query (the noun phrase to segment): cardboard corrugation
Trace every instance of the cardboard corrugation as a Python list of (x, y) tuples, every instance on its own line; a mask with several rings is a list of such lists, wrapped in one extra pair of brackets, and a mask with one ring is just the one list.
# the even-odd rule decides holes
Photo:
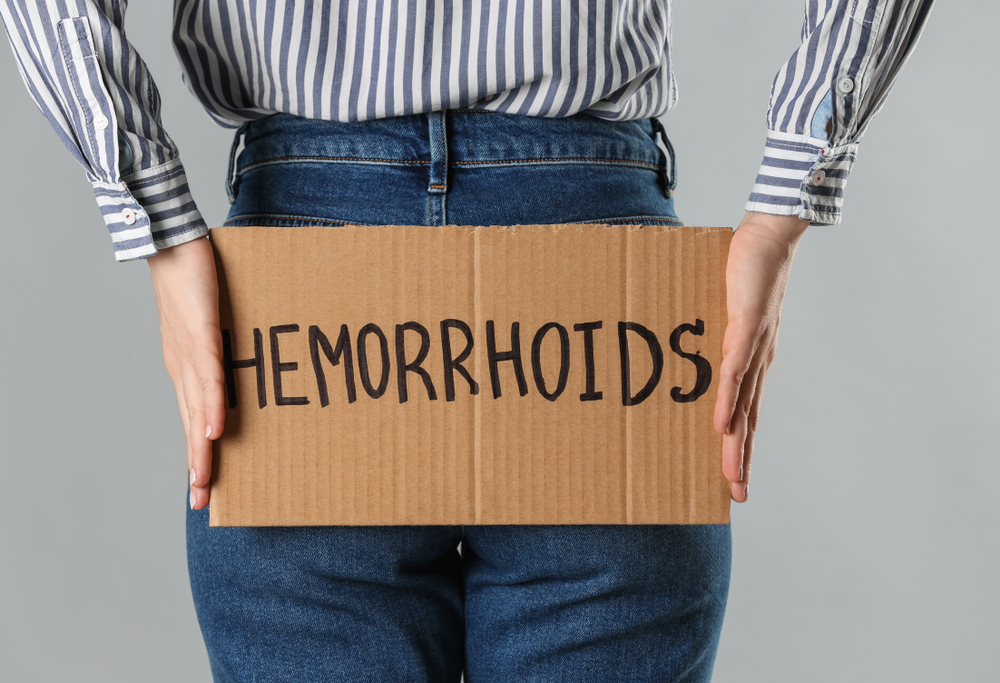
[[(266, 405), (259, 409), (256, 367), (231, 369), (238, 407), (227, 409), (227, 426), (216, 446), (210, 513), (211, 525), (432, 524), (729, 523), (729, 487), (720, 470), (721, 437), (711, 427), (726, 316), (724, 275), (731, 229), (584, 225), (484, 227), (367, 226), (274, 228), (228, 227), (211, 230), (219, 268), (222, 327), (230, 335), (233, 361), (255, 358), (253, 329), (261, 331)], [(636, 322), (653, 331), (664, 354), (662, 376), (653, 393), (638, 405), (623, 406), (619, 322)], [(532, 339), (547, 322), (562, 325), (569, 343), (569, 369), (564, 390), (554, 401), (544, 399), (532, 369)], [(313, 324), (335, 345), (342, 325), (349, 327), (357, 396), (352, 404), (347, 400), (344, 356), (336, 367), (321, 355), (330, 404), (321, 407), (308, 338)], [(440, 322), (448, 318), (467, 322), (474, 342), (470, 357), (462, 363), (480, 387), (476, 396), (460, 372), (454, 372), (455, 400), (446, 400)], [(404, 372), (407, 401), (399, 402), (396, 326), (412, 321), (425, 327), (430, 344), (422, 365), (437, 396), (431, 401), (424, 380), (414, 372)], [(359, 332), (369, 322), (385, 334), (389, 365), (384, 394), (371, 398), (360, 381)], [(486, 320), (494, 321), (497, 353), (511, 349), (511, 322), (518, 322), (527, 395), (521, 397), (511, 361), (497, 363), (502, 396), (494, 398), (486, 349)], [(676, 328), (702, 321), (704, 334), (679, 333), (681, 351), (706, 358), (713, 371), (708, 390), (691, 403), (672, 400), (671, 389), (689, 393), (698, 375), (695, 364), (672, 350), (668, 339)], [(543, 388), (554, 393), (561, 365), (561, 329), (551, 326), (538, 347)], [(651, 376), (651, 355), (637, 333), (628, 332), (633, 393)], [(603, 398), (585, 401), (585, 334), (573, 324), (602, 321), (593, 334), (594, 383)], [(299, 330), (275, 333), (284, 370), (280, 374), (283, 396), (307, 398), (307, 405), (277, 405), (271, 328), (295, 324)], [(365, 337), (372, 385), (383, 376), (377, 333)], [(420, 343), (419, 332), (403, 331), (405, 362), (413, 362)], [(450, 330), (453, 357), (466, 345), (463, 334)]]

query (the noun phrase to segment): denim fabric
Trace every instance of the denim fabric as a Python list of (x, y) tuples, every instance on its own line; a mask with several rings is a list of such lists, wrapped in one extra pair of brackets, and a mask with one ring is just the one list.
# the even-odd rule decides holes
[[(512, 682), (709, 681), (729, 590), (730, 527), (722, 525), (209, 528), (207, 510), (188, 513), (188, 554), (194, 600), (216, 682), (421, 681), (473, 683)], [(245, 146), (236, 163), (229, 225), (450, 224), (514, 224), (588, 221), (679, 225), (670, 195), (669, 157), (657, 143), (658, 128), (649, 121), (610, 122), (583, 115), (556, 120), (460, 110), (350, 124), (305, 120), (279, 114), (242, 128)]]
[(498, 225), (576, 222), (679, 224), (669, 194), (669, 162), (656, 141), (656, 130), (650, 120), (612, 122), (585, 115), (553, 119), (468, 110), (461, 110), (353, 123), (337, 123), (277, 115), (243, 126), (244, 148), (235, 164), (234, 199), (226, 225), (334, 225), (347, 223), (380, 225)]

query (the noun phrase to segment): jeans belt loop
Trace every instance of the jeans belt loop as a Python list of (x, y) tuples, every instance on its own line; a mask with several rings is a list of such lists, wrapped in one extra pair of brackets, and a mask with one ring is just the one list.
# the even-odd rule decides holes
[(238, 183), (235, 179), (235, 164), (238, 148), (241, 140), (250, 121), (247, 121), (238, 128), (235, 134), (231, 149), (228, 167), (227, 167), (226, 190), (229, 202), (232, 206), (236, 200), (236, 188)]
[(675, 154), (671, 143), (660, 120), (656, 117), (650, 117), (650, 121), (653, 127), (655, 135), (662, 139), (667, 154), (668, 162), (667, 166), (663, 170), (663, 179), (665, 190), (665, 197), (670, 198), (676, 186), (676, 177)]
[(427, 114), (429, 139), (431, 155), (428, 190), (429, 194), (446, 194), (448, 190), (447, 184), (448, 168), (448, 153), (446, 119), (447, 111), (436, 111)]

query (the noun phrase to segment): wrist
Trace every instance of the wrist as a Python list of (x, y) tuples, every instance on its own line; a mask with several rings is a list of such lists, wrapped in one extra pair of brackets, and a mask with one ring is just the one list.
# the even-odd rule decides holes
[(210, 263), (214, 271), (214, 253), (207, 237), (202, 237), (170, 247), (160, 249), (157, 254), (146, 259), (154, 279), (184, 272), (190, 273), (194, 270), (201, 270)]
[(809, 221), (801, 219), (796, 216), (767, 214), (750, 211), (746, 213), (739, 226), (738, 231), (751, 232), (758, 236), (780, 242), (794, 249), (809, 225)]
[(217, 317), (218, 297), (218, 283), (213, 249), (208, 239), (201, 238), (162, 250), (148, 259), (153, 287), (159, 306), (178, 306), (184, 311), (192, 312), (214, 310)]

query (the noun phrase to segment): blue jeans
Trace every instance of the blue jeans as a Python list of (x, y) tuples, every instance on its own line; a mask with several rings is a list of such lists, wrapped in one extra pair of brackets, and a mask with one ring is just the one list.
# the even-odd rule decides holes
[[(451, 526), (251, 528), (209, 528), (207, 509), (188, 515), (188, 557), (194, 599), (216, 681), (411, 681), (458, 682), (463, 672), (468, 683), (509, 682), (709, 681), (728, 594), (731, 543), (729, 526)], [(279, 114), (243, 127), (245, 145), (230, 186), (233, 203), (227, 225), (454, 224), (514, 224), (576, 222), (678, 224), (671, 197), (673, 166), (656, 141), (662, 129), (653, 121), (610, 122), (583, 115), (554, 120), (462, 110), (349, 124), (314, 121)]]

